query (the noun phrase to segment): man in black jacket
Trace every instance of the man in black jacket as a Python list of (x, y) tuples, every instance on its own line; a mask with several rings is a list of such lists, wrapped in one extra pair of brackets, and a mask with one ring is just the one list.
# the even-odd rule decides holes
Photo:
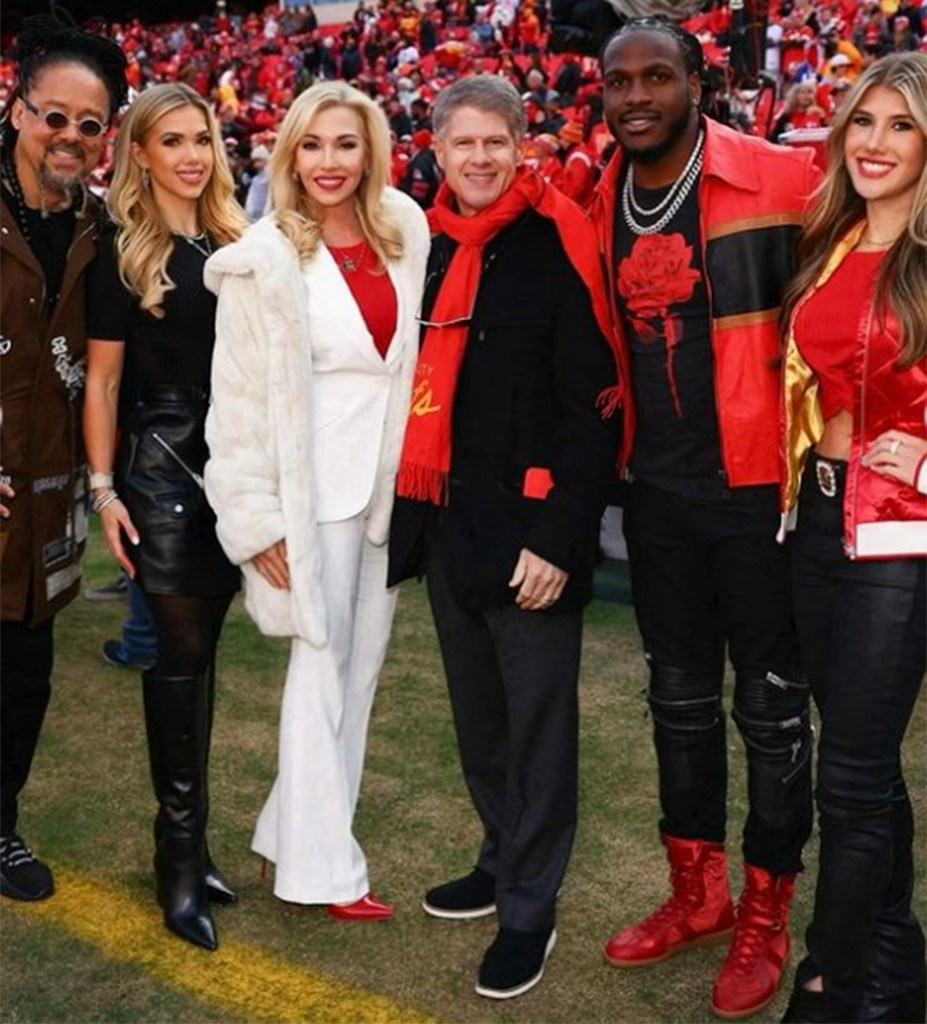
[(441, 179), (436, 157), (432, 144), (433, 140), (432, 133), (424, 128), (413, 132), (412, 139), (413, 154), (399, 184), (399, 188), (410, 196), (425, 210), (429, 209), (434, 201)]
[(440, 230), (433, 244), (422, 316), (425, 331), (400, 469), (391, 543), (392, 581), (424, 571), (446, 671), (465, 779), (486, 834), (472, 873), (428, 891), (423, 906), (435, 918), (467, 919), (497, 913), (500, 928), (480, 967), (477, 993), (500, 1000), (522, 994), (538, 982), (555, 941), (555, 904), (571, 851), (577, 816), (577, 686), (583, 606), (590, 600), (592, 568), (606, 485), (616, 458), (617, 428), (604, 400), (614, 395), (615, 363), (588, 288), (598, 289), (598, 264), (579, 209), (520, 166), (525, 117), (517, 91), (498, 77), (481, 76), (459, 81), (439, 94), (434, 113), (437, 158), (446, 178), (431, 213)]

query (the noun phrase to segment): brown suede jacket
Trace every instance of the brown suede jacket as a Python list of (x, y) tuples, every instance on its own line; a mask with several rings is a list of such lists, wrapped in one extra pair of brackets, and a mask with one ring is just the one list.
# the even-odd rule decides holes
[(0, 610), (1, 619), (42, 623), (76, 597), (80, 584), (80, 562), (87, 533), (86, 467), (81, 428), (82, 395), (86, 372), (84, 272), (93, 258), (100, 213), (99, 203), (91, 197), (77, 218), (59, 298), (52, 310), (46, 309), (44, 271), (20, 231), (14, 215), (3, 199), (0, 226), (0, 289), (2, 296), (0, 335), (0, 461), (3, 479), (15, 489), (15, 498), (2, 500), (11, 508), (11, 517), (0, 522)]

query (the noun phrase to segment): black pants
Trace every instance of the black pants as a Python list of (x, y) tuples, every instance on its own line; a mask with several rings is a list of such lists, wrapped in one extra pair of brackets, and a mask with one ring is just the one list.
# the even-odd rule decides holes
[(562, 613), (527, 612), (513, 606), (479, 611), (464, 609), (451, 592), (439, 554), (431, 544), (427, 556), (428, 588), (448, 683), (464, 778), (486, 834), (477, 865), (496, 878), (496, 902), (500, 926), (525, 931), (540, 931), (554, 925), (556, 896), (564, 878), (575, 834), (578, 798), (578, 679), (582, 622), (581, 611)]
[(726, 827), (727, 758), (722, 689), (726, 650), (736, 673), (732, 715), (744, 740), (747, 751), (749, 811), (744, 831), (744, 860), (778, 875), (801, 870), (801, 852), (812, 827), (810, 723), (808, 713), (808, 685), (797, 675), (797, 655), (791, 609), (787, 555), (774, 538), (779, 524), (775, 488), (737, 489), (725, 500), (704, 501), (674, 494), (637, 480), (629, 488), (624, 520), (636, 613), (650, 669), (649, 697), (660, 776), (661, 832), (680, 838), (724, 843)]
[(813, 921), (807, 933), (808, 950), (823, 976), (828, 1020), (853, 1021), (868, 1019), (861, 1010), (866, 991), (874, 986), (891, 999), (925, 983), (925, 935), (911, 908), (913, 881), (913, 818), (901, 768), (901, 746), (927, 667), (927, 560), (914, 558), (863, 562), (849, 561), (842, 549), (843, 487), (830, 499), (822, 494), (816, 482), (816, 457), (812, 456), (803, 480), (794, 548), (795, 606), (804, 661), (822, 719), (816, 792), (821, 838), (820, 864)]
[(53, 618), (31, 629), (25, 622), (3, 621), (0, 630), (0, 738), (0, 834), (5, 836), (15, 831), (18, 809), (18, 797), (26, 783), (51, 693), (50, 680), (53, 662)]

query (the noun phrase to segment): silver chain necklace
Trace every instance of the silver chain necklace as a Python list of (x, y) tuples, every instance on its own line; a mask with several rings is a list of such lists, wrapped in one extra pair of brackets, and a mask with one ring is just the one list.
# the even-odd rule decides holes
[[(622, 212), (626, 225), (635, 235), (644, 236), (658, 233), (670, 222), (679, 210), (691, 191), (702, 169), (704, 152), (704, 130), (700, 129), (695, 146), (687, 164), (664, 198), (657, 206), (650, 209), (643, 208), (635, 199), (633, 193), (634, 167), (632, 163), (626, 176), (621, 197)], [(651, 225), (644, 225), (635, 219), (632, 209), (642, 216), (653, 216), (665, 208), (667, 207), (661, 217)]]
[[(660, 213), (663, 208), (671, 202), (677, 189), (684, 180), (691, 170), (693, 165), (700, 158), (704, 140), (704, 130), (700, 128), (693, 150), (684, 168), (662, 201), (652, 208), (648, 209), (638, 204), (634, 195), (633, 187), (629, 190), (630, 203), (635, 212), (642, 216), (652, 217)], [(629, 169), (629, 175), (632, 179), (633, 186), (633, 163)]]
[(213, 254), (213, 250), (211, 242), (207, 233), (204, 231), (196, 235), (192, 236), (178, 232), (174, 232), (175, 237), (181, 238), (205, 257), (208, 258)]

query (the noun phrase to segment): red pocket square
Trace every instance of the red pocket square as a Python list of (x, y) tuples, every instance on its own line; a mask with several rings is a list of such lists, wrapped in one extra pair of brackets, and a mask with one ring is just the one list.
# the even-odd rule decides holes
[(530, 467), (525, 472), (523, 487), (523, 497), (544, 500), (554, 485), (553, 477), (549, 469), (542, 467)]

